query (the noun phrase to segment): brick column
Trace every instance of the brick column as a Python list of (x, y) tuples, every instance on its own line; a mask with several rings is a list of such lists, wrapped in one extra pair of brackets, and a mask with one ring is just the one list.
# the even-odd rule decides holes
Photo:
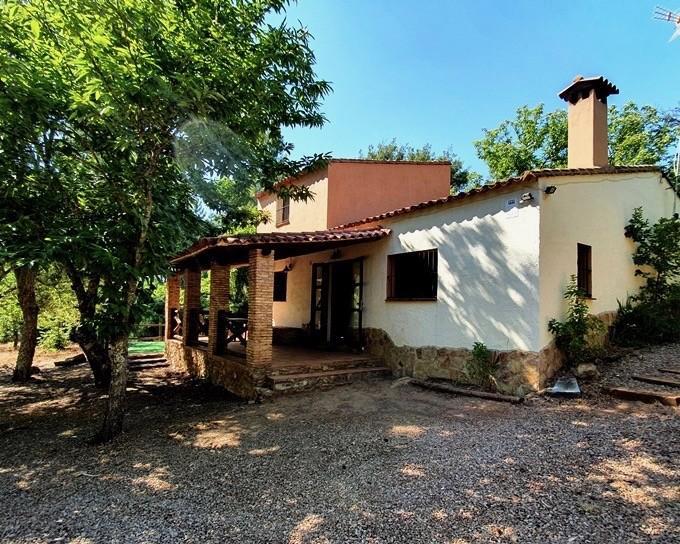
[(267, 366), (271, 364), (272, 358), (273, 289), (274, 273), (274, 257), (272, 251), (265, 254), (259, 249), (249, 251), (248, 290), (248, 339), (246, 351), (246, 360), (249, 365), (260, 366)]
[(229, 307), (230, 287), (230, 267), (213, 264), (210, 269), (210, 290), (209, 313), (209, 335), (208, 348), (210, 354), (220, 354), (224, 351), (225, 333), (224, 329), (218, 331), (218, 312), (223, 311), (228, 311)]
[(201, 270), (191, 270), (187, 269), (184, 273), (184, 303), (183, 324), (183, 343), (185, 346), (195, 344), (198, 338), (198, 332), (196, 323), (192, 321), (192, 311), (200, 310), (201, 306), (200, 301), (200, 294)]
[(165, 338), (169, 339), (173, 337), (174, 320), (173, 315), (174, 310), (178, 310), (180, 305), (180, 277), (176, 273), (168, 277), (166, 281), (165, 314)]

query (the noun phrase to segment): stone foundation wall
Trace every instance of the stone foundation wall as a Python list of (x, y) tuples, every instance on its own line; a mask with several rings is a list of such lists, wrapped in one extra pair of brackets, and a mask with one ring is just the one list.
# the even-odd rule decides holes
[(166, 358), (174, 370), (188, 373), (193, 377), (207, 380), (211, 383), (223, 387), (232, 393), (242, 398), (249, 399), (259, 398), (266, 379), (265, 369), (261, 367), (250, 367), (244, 360), (233, 357), (219, 356), (211, 356), (206, 349), (184, 346), (179, 340), (166, 340)]
[[(380, 329), (364, 329), (364, 336), (367, 348), (371, 355), (381, 358), (396, 376), (411, 376), (417, 378), (441, 378), (461, 383), (469, 383), (464, 369), (471, 356), (471, 349), (457, 348), (396, 346), (386, 332)], [(547, 382), (562, 365), (562, 356), (552, 344), (538, 353), (515, 350), (497, 352), (499, 367), (496, 377), (501, 392), (522, 395), (545, 387)]]

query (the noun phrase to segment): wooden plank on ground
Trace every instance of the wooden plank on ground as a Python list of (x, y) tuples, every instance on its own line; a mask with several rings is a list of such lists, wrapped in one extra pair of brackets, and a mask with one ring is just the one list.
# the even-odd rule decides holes
[(661, 376), (639, 375), (632, 376), (635, 380), (653, 384), (662, 385), (673, 387), (680, 387), (680, 380), (669, 377)]
[(671, 368), (667, 367), (665, 368), (659, 368), (657, 369), (661, 372), (667, 373), (678, 374), (680, 375), (680, 368)]
[(54, 366), (59, 367), (69, 367), (78, 365), (83, 364), (87, 362), (86, 356), (83, 354), (79, 354), (68, 358), (64, 360), (54, 362)]
[(523, 402), (523, 398), (515, 396), (501, 394), (481, 391), (458, 387), (449, 384), (427, 380), (412, 379), (410, 383), (426, 389), (466, 396), (511, 403), (516, 404)]
[(659, 402), (664, 405), (669, 406), (678, 406), (680, 398), (680, 394), (632, 389), (617, 387), (605, 388), (608, 393), (615, 397), (627, 400), (639, 401), (648, 403)]

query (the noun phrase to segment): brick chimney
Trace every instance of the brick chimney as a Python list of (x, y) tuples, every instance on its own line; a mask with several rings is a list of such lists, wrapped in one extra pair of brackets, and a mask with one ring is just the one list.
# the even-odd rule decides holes
[(619, 93), (619, 89), (602, 76), (587, 78), (578, 75), (570, 85), (559, 94), (560, 98), (568, 102), (568, 168), (588, 168), (608, 166), (608, 136), (607, 113), (607, 96)]

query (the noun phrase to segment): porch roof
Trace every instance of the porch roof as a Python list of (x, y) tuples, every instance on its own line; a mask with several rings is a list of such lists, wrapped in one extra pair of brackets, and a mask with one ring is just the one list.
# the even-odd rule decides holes
[(251, 249), (260, 249), (274, 251), (276, 260), (354, 244), (379, 240), (388, 236), (391, 230), (383, 228), (371, 228), (367, 229), (339, 229), (305, 232), (274, 232), (231, 236), (227, 235), (203, 238), (170, 260), (172, 265), (178, 268), (207, 267), (212, 261), (221, 264), (244, 264), (248, 262), (248, 254)]

